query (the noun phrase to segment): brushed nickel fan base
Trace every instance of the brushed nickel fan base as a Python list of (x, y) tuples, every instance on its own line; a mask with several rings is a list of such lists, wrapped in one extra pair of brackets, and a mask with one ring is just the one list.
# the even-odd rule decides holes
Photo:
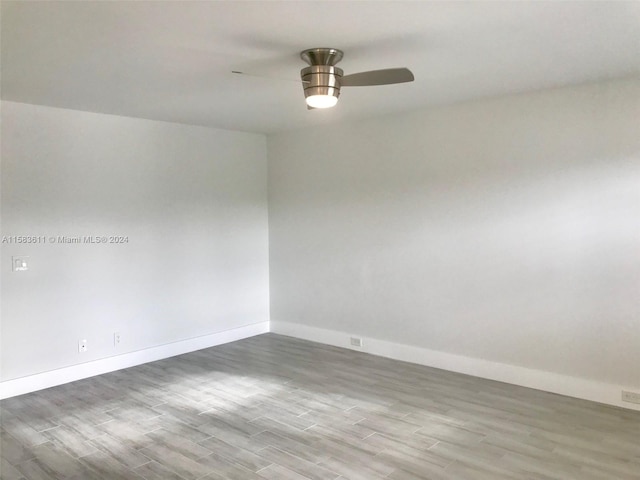
[(300, 57), (311, 66), (320, 65), (333, 66), (342, 60), (344, 54), (342, 50), (331, 48), (313, 48), (311, 49), (304, 50), (300, 53)]

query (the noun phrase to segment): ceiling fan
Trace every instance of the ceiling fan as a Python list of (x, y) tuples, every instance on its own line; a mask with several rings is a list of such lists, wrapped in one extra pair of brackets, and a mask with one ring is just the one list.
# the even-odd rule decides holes
[[(367, 71), (343, 76), (343, 70), (335, 65), (343, 59), (343, 51), (332, 48), (312, 48), (301, 51), (300, 57), (310, 65), (302, 69), (300, 73), (306, 101), (307, 109), (322, 109), (336, 106), (340, 93), (341, 87), (354, 86), (369, 86), (386, 85), (410, 82), (414, 81), (414, 74), (407, 68), (396, 68)], [(239, 71), (234, 71), (231, 73), (246, 74)]]
[(414, 81), (414, 74), (408, 68), (397, 68), (377, 70), (356, 73), (344, 76), (342, 69), (335, 66), (343, 57), (343, 51), (332, 48), (313, 48), (302, 51), (300, 57), (310, 65), (301, 70), (301, 74), (306, 102), (309, 108), (329, 108), (336, 105), (340, 94), (341, 87), (354, 86), (371, 86), (395, 84)]

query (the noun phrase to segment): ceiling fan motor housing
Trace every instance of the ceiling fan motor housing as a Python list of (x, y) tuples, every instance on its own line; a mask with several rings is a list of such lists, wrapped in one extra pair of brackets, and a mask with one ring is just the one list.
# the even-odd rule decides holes
[(301, 70), (301, 76), (303, 83), (305, 98), (310, 96), (317, 95), (333, 96), (338, 98), (340, 94), (340, 80), (343, 74), (342, 69), (333, 66), (321, 65), (312, 65)]
[(331, 48), (314, 48), (302, 51), (300, 55), (303, 60), (307, 62), (310, 66), (301, 70), (301, 78), (303, 82), (303, 86), (305, 98), (316, 96), (330, 96), (339, 99), (341, 85), (340, 80), (343, 75), (343, 70), (334, 66), (343, 58), (343, 51)]

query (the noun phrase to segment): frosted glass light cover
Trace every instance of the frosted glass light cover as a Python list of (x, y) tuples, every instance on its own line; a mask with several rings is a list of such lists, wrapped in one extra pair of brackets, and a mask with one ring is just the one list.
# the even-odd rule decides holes
[(338, 98), (332, 95), (314, 95), (306, 97), (306, 101), (307, 105), (313, 108), (318, 108), (320, 109), (333, 107), (337, 104)]

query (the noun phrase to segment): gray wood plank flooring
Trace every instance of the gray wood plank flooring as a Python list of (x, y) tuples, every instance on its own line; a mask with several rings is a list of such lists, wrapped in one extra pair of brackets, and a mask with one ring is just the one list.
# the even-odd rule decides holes
[(106, 479), (189, 480), (251, 479), (306, 480), (485, 480), (517, 479), (530, 480), (640, 480), (640, 412), (627, 410), (392, 360), (273, 334), (267, 334), (9, 399), (0, 402), (0, 479), (5, 480)]

